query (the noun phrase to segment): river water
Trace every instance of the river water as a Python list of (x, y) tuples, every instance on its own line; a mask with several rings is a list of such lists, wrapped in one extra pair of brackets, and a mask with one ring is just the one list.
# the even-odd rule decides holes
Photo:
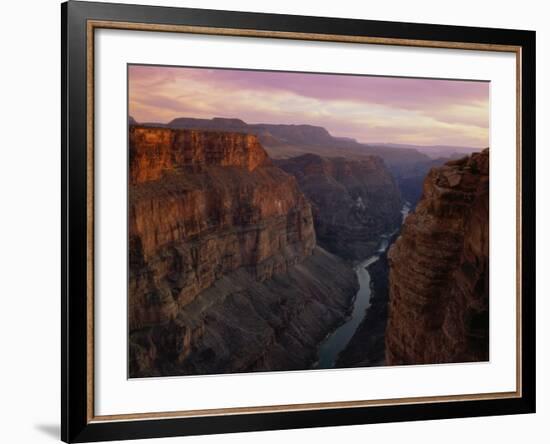
[[(355, 266), (354, 270), (356, 273), (359, 285), (359, 289), (354, 299), (352, 313), (345, 323), (332, 332), (321, 344), (319, 348), (319, 359), (314, 368), (323, 369), (333, 368), (339, 354), (347, 345), (365, 316), (366, 311), (370, 306), (371, 292), (370, 281), (371, 279), (367, 267), (378, 260), (381, 254), (385, 252), (389, 246), (390, 239), (397, 231), (382, 235), (380, 239), (380, 245), (376, 254), (366, 259)], [(411, 208), (410, 204), (406, 202), (401, 211), (403, 223)]]

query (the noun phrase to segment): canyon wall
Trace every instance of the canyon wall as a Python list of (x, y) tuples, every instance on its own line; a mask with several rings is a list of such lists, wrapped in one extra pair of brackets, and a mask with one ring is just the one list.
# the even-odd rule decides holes
[(317, 247), (310, 204), (299, 189), (295, 178), (273, 165), (256, 136), (238, 133), (131, 126), (129, 132), (129, 327), (130, 331), (129, 368), (131, 377), (218, 373), (244, 371), (307, 368), (316, 358), (316, 345), (330, 330), (343, 321), (357, 286), (353, 271), (335, 256)]
[(311, 153), (297, 157), (275, 161), (282, 169), (296, 177), (300, 188), (312, 203), (315, 227), (319, 244), (331, 252), (347, 259), (359, 260), (367, 258), (375, 252), (379, 244), (379, 238), (382, 234), (390, 232), (398, 228), (401, 220), (401, 197), (395, 181), (382, 160), (376, 156), (366, 156), (361, 160), (352, 160), (341, 158), (325, 158)]
[(386, 333), (386, 364), (391, 365), (483, 361), (489, 358), (489, 149), (458, 160), (448, 162), (444, 166), (431, 169), (424, 182), (423, 193), (414, 213), (410, 214), (403, 225), (401, 235), (390, 249), (388, 256), (390, 265), (389, 288), (389, 315)]

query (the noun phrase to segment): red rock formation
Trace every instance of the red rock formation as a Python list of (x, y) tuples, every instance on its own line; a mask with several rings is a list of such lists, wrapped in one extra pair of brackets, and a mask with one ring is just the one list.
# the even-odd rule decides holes
[(413, 214), (409, 215), (404, 224), (401, 235), (389, 251), (390, 271), (389, 283), (390, 289), (389, 321), (386, 331), (386, 360), (388, 365), (460, 362), (488, 360), (489, 346), (488, 326), (489, 284), (489, 149), (459, 160), (449, 162), (440, 168), (433, 168), (425, 179), (422, 197)]
[(373, 254), (378, 247), (381, 235), (392, 231), (398, 227), (401, 221), (401, 197), (395, 181), (382, 160), (376, 156), (365, 156), (360, 160), (352, 160), (341, 158), (325, 158), (311, 153), (297, 157), (276, 161), (277, 165), (297, 178), (300, 188), (312, 203), (316, 233), (319, 244), (329, 251), (342, 257), (358, 260), (364, 259)]
[(271, 165), (266, 154), (253, 135), (147, 128), (137, 127), (130, 132), (130, 214), (129, 235), (131, 248), (131, 264), (148, 264), (146, 275), (138, 274), (131, 281), (131, 294), (144, 296), (158, 294), (154, 300), (164, 307), (154, 311), (141, 297), (130, 300), (130, 327), (134, 328), (167, 319), (174, 315), (176, 308), (191, 302), (199, 292), (211, 286), (214, 281), (225, 273), (243, 266), (249, 267), (260, 280), (268, 278), (275, 271), (281, 271), (301, 257), (309, 256), (315, 245), (310, 206), (298, 189), (294, 178)]
[[(322, 326), (317, 322), (295, 352), (304, 356), (298, 360), (303, 366), (315, 351), (313, 340), (344, 317), (347, 305), (356, 285), (353, 274), (333, 256), (317, 251), (310, 204), (300, 191), (294, 178), (273, 165), (255, 136), (237, 133), (222, 133), (161, 128), (130, 127), (129, 247), (129, 291), (130, 375), (137, 376), (240, 371), (247, 369), (273, 367), (274, 351), (288, 335), (295, 337), (300, 328), (294, 324), (322, 306), (331, 312)], [(289, 288), (289, 279), (298, 274), (304, 279), (296, 289)], [(342, 281), (335, 287), (328, 269), (340, 274)], [(244, 355), (231, 361), (230, 357), (239, 355), (238, 345), (247, 343)], [(247, 323), (252, 326), (247, 335), (242, 332)], [(271, 313), (280, 313), (281, 319)]]
[(132, 184), (160, 179), (164, 173), (180, 168), (192, 166), (199, 167), (205, 165), (233, 166), (247, 168), (250, 172), (264, 162), (268, 162), (268, 157), (255, 136), (243, 134), (197, 131), (198, 130), (176, 131), (165, 128), (149, 128), (132, 126), (130, 130), (130, 179)]

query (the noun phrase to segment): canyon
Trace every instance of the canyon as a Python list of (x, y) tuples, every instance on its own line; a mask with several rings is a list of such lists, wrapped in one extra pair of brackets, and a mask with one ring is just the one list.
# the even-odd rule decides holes
[[(128, 279), (129, 377), (141, 377), (453, 362), (479, 361), (488, 359), (488, 150), (452, 160), (438, 156), (447, 147), (431, 147), (431, 158), (410, 147), (371, 146), (331, 135), (324, 128), (307, 125), (248, 124), (238, 119), (176, 119), (167, 124), (139, 123), (129, 117), (129, 194), (128, 209), (129, 275)], [(331, 336), (346, 330), (344, 344), (330, 345)]]
[(334, 366), (340, 368), (388, 365), (427, 364), (487, 361), (489, 356), (489, 262), (488, 254), (489, 226), (489, 151), (485, 150), (432, 169), (424, 180), (422, 197), (411, 216), (404, 214), (404, 222), (400, 232), (389, 239), (390, 249), (381, 252), (367, 263), (371, 289), (369, 304), (363, 319), (346, 346), (338, 355)]
[(343, 260), (316, 245), (311, 205), (299, 189), (295, 178), (274, 165), (254, 135), (235, 133), (132, 126), (129, 131), (129, 371), (130, 377), (139, 377), (306, 368), (315, 360), (317, 345), (328, 332), (344, 320), (357, 287), (354, 273)]
[(401, 195), (394, 179), (380, 157), (367, 155), (359, 160), (350, 160), (343, 158), (326, 158), (311, 153), (300, 156), (276, 161), (277, 166), (297, 178), (299, 187), (312, 204), (315, 229), (319, 244), (329, 251), (343, 258), (354, 260), (362, 260), (372, 255), (378, 247), (380, 235), (397, 229), (401, 221)]

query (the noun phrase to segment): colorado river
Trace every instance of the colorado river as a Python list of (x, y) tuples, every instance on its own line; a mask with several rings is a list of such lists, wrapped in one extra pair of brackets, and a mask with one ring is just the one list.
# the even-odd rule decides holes
[[(359, 285), (359, 289), (355, 297), (354, 302), (353, 309), (349, 319), (328, 336), (321, 344), (319, 348), (319, 361), (314, 368), (323, 369), (333, 368), (335, 362), (339, 354), (347, 345), (365, 316), (365, 312), (369, 308), (371, 296), (370, 277), (367, 267), (379, 259), (379, 254), (385, 252), (389, 245), (389, 240), (394, 233), (382, 235), (378, 254), (372, 256), (356, 265), (354, 269), (356, 273)], [(401, 211), (404, 221), (410, 210), (410, 205), (407, 201)]]

